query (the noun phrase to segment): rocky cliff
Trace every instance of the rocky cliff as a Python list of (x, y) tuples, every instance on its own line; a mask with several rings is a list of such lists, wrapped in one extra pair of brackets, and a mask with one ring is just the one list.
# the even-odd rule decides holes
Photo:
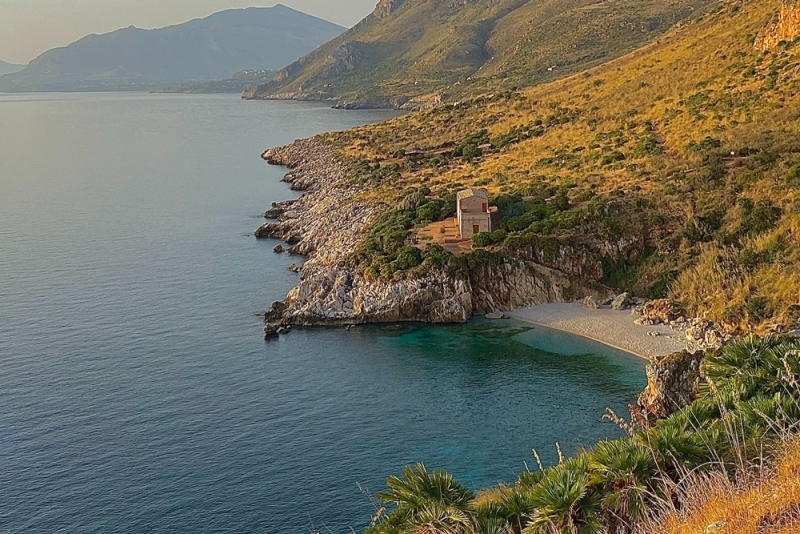
[(255, 232), (258, 238), (276, 238), (291, 244), (290, 253), (308, 256), (298, 285), (290, 291), (280, 311), (280, 323), (287, 325), (341, 325), (375, 322), (415, 321), (436, 323), (463, 322), (474, 314), (549, 302), (571, 300), (589, 293), (607, 295), (607, 291), (596, 280), (603, 274), (596, 259), (578, 254), (567, 263), (569, 270), (563, 270), (513, 255), (504, 256), (500, 260), (473, 266), (468, 275), (453, 277), (437, 271), (391, 278), (368, 278), (351, 259), (367, 228), (377, 214), (386, 207), (358, 199), (359, 188), (349, 183), (347, 166), (338, 159), (334, 149), (313, 140), (301, 140), (288, 146), (269, 150), (262, 155), (267, 162), (292, 168), (284, 179), (295, 190), (305, 191), (299, 200), (276, 204), (266, 215), (279, 217), (277, 221), (266, 223)]
[(784, 4), (781, 9), (778, 21), (768, 27), (760, 34), (756, 37), (755, 46), (760, 50), (768, 50), (773, 48), (782, 42), (790, 42), (800, 36), (800, 2), (792, 0)]
[(378, 18), (383, 18), (390, 15), (392, 13), (403, 3), (403, 0), (380, 0), (373, 11), (373, 15)]
[(648, 384), (647, 388), (640, 394), (638, 402), (641, 414), (645, 422), (668, 417), (677, 411), (691, 404), (697, 397), (702, 378), (701, 371), (701, 364), (706, 354), (702, 351), (693, 352), (683, 351), (656, 359), (649, 363), (646, 369)]

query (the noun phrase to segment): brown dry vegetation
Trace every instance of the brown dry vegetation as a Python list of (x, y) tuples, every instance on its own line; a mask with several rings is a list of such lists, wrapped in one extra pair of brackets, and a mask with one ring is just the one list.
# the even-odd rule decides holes
[(721, 473), (709, 475), (690, 477), (691, 481), (681, 493), (680, 506), (671, 510), (659, 518), (641, 525), (638, 531), (644, 534), (794, 534), (800, 531), (800, 443), (794, 438), (787, 441), (783, 453), (774, 466), (753, 468), (749, 479), (736, 484)]
[[(754, 47), (756, 36), (776, 20), (782, 0), (755, 2), (733, 0), (722, 3), (719, 9), (630, 54), (570, 78), (518, 92), (496, 93), (328, 137), (356, 160), (398, 165), (399, 174), (371, 180), (368, 195), (380, 201), (396, 199), (414, 188), (428, 187), (433, 198), (467, 185), (487, 188), (493, 195), (550, 187), (568, 195), (572, 210), (619, 203), (627, 214), (615, 222), (618, 234), (645, 236), (647, 252), (610, 274), (609, 283), (644, 294), (664, 286), (692, 312), (739, 329), (794, 323), (800, 301), (800, 41), (784, 42), (765, 52)], [(469, 161), (448, 152), (484, 128), (495, 148)], [(423, 156), (404, 157), (412, 149)]]
[(429, 93), (443, 94), (445, 98), (488, 90), (522, 87), (564, 76), (621, 55), (662, 34), (678, 21), (690, 19), (712, 6), (715, 0), (617, 0), (611, 3), (589, 0), (404, 0), (391, 15), (380, 19), (369, 16), (349, 31), (286, 68), (280, 79), (259, 87), (254, 96), (299, 92), (309, 99), (337, 99), (347, 101), (373, 101), (415, 98), (424, 101)]

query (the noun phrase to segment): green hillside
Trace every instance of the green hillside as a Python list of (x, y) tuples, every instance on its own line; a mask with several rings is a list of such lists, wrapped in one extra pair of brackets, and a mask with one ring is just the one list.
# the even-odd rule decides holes
[(694, 18), (714, 4), (714, 0), (623, 0), (600, 2), (592, 0), (396, 0), (380, 3), (376, 11), (352, 29), (277, 73), (274, 80), (245, 93), (245, 98), (270, 98), (276, 96), (305, 99), (329, 99), (385, 105), (402, 104), (412, 97), (424, 101), (441, 97), (451, 99), (483, 90), (500, 90), (548, 81), (622, 55), (662, 34), (677, 23)]

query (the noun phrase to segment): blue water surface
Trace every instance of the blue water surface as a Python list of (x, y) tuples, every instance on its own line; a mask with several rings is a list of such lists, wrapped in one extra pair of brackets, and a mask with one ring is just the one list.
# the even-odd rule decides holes
[(286, 294), (298, 277), (286, 269), (293, 259), (272, 253), (275, 243), (251, 237), (269, 203), (293, 196), (280, 181), (284, 170), (266, 165), (257, 157), (264, 149), (316, 133), (389, 118), (389, 112), (341, 112), (318, 104), (283, 102), (243, 102), (234, 96), (177, 96), (136, 94), (0, 95), (0, 533), (234, 533), (341, 533), (364, 526), (372, 511), (367, 494), (381, 489), (386, 476), (415, 461), (447, 469), (474, 488), (514, 479), (536, 446), (547, 463), (556, 461), (555, 441), (569, 452), (620, 432), (600, 419), (607, 405), (621, 412), (644, 384), (643, 363), (632, 356), (579, 338), (507, 321), (439, 327), (390, 325), (341, 330), (296, 331), (273, 342), (263, 342), (258, 314)]

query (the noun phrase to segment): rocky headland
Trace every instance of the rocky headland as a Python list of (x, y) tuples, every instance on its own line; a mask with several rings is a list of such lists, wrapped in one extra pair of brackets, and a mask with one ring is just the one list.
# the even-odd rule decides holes
[(353, 254), (373, 220), (386, 206), (363, 198), (361, 188), (348, 181), (349, 169), (333, 149), (313, 138), (266, 151), (261, 157), (272, 164), (290, 168), (284, 179), (293, 190), (304, 191), (299, 200), (275, 203), (265, 215), (273, 219), (255, 231), (256, 238), (275, 238), (290, 244), (289, 253), (307, 256), (299, 283), (289, 293), (285, 301), (275, 305), (266, 318), (272, 326), (329, 326), (384, 322), (414, 322), (443, 323), (464, 322), (473, 315), (543, 303), (571, 301), (580, 296), (592, 294), (602, 298), (610, 296), (611, 292), (596, 281), (603, 274), (599, 263), (588, 254), (566, 248), (544, 253), (532, 247), (504, 257), (502, 261), (473, 266), (468, 275), (453, 277), (443, 272), (430, 272), (390, 278), (368, 278), (353, 260)]
[[(255, 237), (282, 240), (275, 250), (305, 257), (299, 281), (283, 301), (274, 303), (265, 316), (267, 338), (279, 335), (296, 326), (345, 326), (369, 323), (406, 322), (441, 323), (465, 322), (474, 315), (518, 309), (512, 316), (562, 329), (634, 352), (649, 359), (648, 385), (637, 406), (631, 408), (634, 419), (660, 418), (691, 402), (697, 393), (703, 350), (718, 347), (731, 338), (731, 333), (708, 321), (687, 317), (680, 305), (669, 300), (644, 301), (615, 293), (601, 283), (603, 272), (600, 258), (614, 258), (633, 253), (640, 244), (628, 238), (615, 241), (538, 245), (534, 243), (503, 252), (501, 261), (474, 264), (467, 274), (457, 276), (441, 271), (411, 272), (392, 277), (369, 277), (359, 266), (355, 252), (377, 216), (391, 207), (366, 196), (362, 187), (350, 178), (351, 169), (334, 147), (314, 138), (267, 150), (262, 156), (268, 163), (290, 168), (283, 180), (302, 194), (299, 199), (274, 202), (264, 217), (270, 220), (255, 231)], [(564, 308), (535, 307), (547, 303), (570, 303)]]

